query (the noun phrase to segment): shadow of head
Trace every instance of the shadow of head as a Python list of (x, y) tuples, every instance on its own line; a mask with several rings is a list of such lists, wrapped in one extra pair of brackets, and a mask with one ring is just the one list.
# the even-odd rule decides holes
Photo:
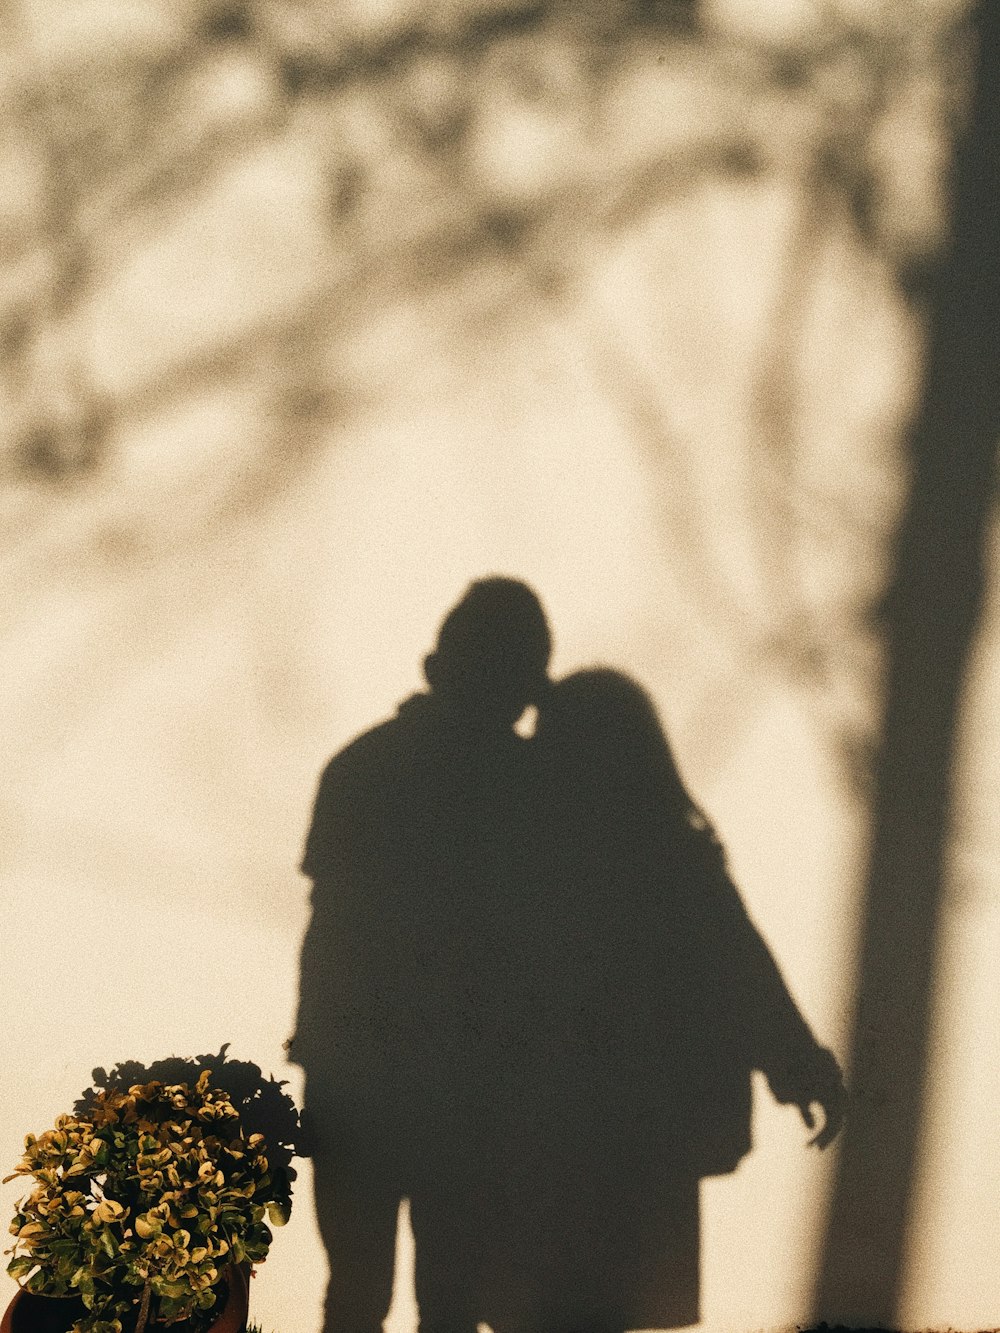
[(433, 695), (472, 720), (511, 726), (528, 706), (536, 703), (547, 685), (547, 668), (551, 650), (551, 637), (545, 613), (536, 594), (525, 583), (502, 576), (475, 581), (441, 624), (435, 649), (424, 661), (424, 673)]

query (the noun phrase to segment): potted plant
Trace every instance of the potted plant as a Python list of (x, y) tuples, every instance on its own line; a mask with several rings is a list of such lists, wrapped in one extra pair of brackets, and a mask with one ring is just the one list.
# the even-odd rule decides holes
[[(297, 1146), (298, 1116), (279, 1082), (263, 1079), (257, 1066), (225, 1061), (225, 1046), (218, 1056), (152, 1065), (120, 1064), (110, 1076), (95, 1070), (95, 1086), (46, 1133), (26, 1136), (24, 1157), (8, 1181), (22, 1175), (35, 1179), (31, 1193), (19, 1201), (10, 1229), (15, 1238), (8, 1270), (21, 1287), (5, 1314), (0, 1333), (149, 1333), (168, 1324), (178, 1333), (241, 1333), (247, 1322), (246, 1279), (252, 1265), (266, 1258), (272, 1236), (267, 1222), (280, 1226), (289, 1216), (293, 1173), (287, 1165)], [(219, 1079), (213, 1079), (211, 1063), (221, 1064)]]

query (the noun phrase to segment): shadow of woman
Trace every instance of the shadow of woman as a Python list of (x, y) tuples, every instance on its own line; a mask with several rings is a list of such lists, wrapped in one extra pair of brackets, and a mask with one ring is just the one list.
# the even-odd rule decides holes
[(620, 673), (603, 669), (577, 673), (550, 687), (541, 704), (534, 746), (532, 820), (526, 831), (517, 948), (519, 974), (507, 981), (530, 1016), (504, 1078), (504, 1132), (524, 1184), (501, 1227), (506, 1266), (519, 1274), (519, 1303), (506, 1311), (513, 1326), (566, 1332), (681, 1327), (699, 1320), (699, 1181), (734, 1170), (751, 1147), (751, 1072), (761, 1069), (778, 1101), (796, 1104), (811, 1129), (817, 1102), (824, 1115), (812, 1142), (826, 1147), (842, 1124), (844, 1093), (837, 1062), (813, 1037), (738, 895), (714, 831), (685, 788), (652, 703), (639, 685)]

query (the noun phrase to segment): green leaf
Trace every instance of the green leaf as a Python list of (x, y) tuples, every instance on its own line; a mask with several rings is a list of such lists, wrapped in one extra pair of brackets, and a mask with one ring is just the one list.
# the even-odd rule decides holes
[(153, 1278), (151, 1285), (156, 1293), (162, 1297), (175, 1299), (184, 1296), (189, 1290), (187, 1283), (179, 1280), (170, 1280), (159, 1276)]

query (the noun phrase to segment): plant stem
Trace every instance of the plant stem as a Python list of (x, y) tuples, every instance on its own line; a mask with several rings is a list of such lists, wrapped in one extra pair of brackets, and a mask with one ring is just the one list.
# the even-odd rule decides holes
[(136, 1326), (135, 1333), (144, 1333), (148, 1320), (151, 1290), (150, 1283), (147, 1281), (144, 1285), (140, 1308)]

